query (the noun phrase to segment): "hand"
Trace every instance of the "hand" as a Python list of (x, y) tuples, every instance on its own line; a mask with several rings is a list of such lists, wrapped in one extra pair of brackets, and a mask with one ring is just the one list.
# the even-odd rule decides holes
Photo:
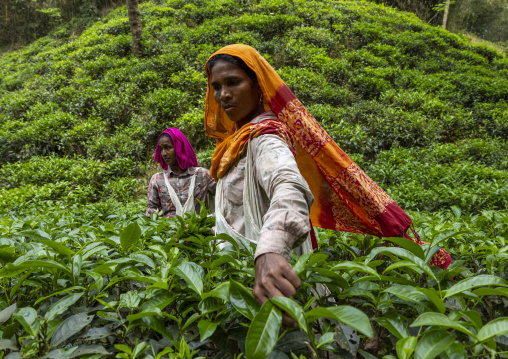
[[(257, 258), (255, 264), (255, 281), (253, 294), (257, 301), (261, 305), (270, 298), (275, 296), (290, 297), (295, 295), (297, 289), (301, 286), (301, 282), (298, 276), (291, 266), (283, 256), (275, 253), (265, 253)], [(297, 322), (291, 317), (287, 313), (283, 312), (283, 326), (297, 328)]]

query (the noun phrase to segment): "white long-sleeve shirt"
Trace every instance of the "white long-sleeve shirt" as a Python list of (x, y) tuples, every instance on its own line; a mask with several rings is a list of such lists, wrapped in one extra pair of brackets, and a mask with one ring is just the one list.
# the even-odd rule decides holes
[[(260, 212), (263, 216), (263, 224), (257, 246), (255, 257), (270, 252), (277, 253), (289, 260), (292, 248), (297, 246), (303, 242), (311, 229), (309, 217), (310, 211), (314, 198), (306, 181), (300, 173), (294, 157), (285, 141), (278, 137), (261, 135), (250, 140), (250, 144), (254, 160), (253, 165), (253, 172), (260, 197), (257, 202), (260, 207)], [(224, 201), (223, 206), (224, 217), (231, 227), (245, 236), (245, 221), (243, 205), (244, 176), (246, 161), (245, 154), (228, 172), (223, 178)], [(258, 122), (269, 118), (276, 119), (274, 112), (268, 112), (250, 122)]]

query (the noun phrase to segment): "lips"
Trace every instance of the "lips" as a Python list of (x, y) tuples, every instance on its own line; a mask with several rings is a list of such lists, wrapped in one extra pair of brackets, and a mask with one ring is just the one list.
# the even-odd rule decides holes
[(224, 111), (227, 112), (228, 112), (235, 108), (235, 106), (231, 105), (227, 105), (223, 106)]

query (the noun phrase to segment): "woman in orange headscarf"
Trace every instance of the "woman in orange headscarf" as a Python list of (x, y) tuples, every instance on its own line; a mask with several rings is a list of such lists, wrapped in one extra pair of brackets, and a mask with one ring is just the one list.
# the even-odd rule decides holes
[[(229, 45), (212, 54), (207, 64), (208, 85), (205, 107), (205, 127), (209, 136), (217, 139), (217, 147), (212, 160), (211, 175), (218, 181), (216, 201), (218, 232), (235, 233), (257, 243), (255, 297), (261, 302), (274, 295), (293, 295), (300, 281), (286, 260), (293, 246), (308, 243), (306, 233), (311, 232), (308, 217), (314, 226), (336, 230), (386, 237), (400, 236), (412, 239), (407, 233), (412, 223), (410, 217), (342, 151), (285, 84), (268, 62), (252, 47), (244, 45)], [(440, 249), (430, 264), (446, 268), (452, 259), (446, 251)], [(219, 221), (225, 222), (222, 229)], [(418, 238), (413, 240), (421, 244)]]

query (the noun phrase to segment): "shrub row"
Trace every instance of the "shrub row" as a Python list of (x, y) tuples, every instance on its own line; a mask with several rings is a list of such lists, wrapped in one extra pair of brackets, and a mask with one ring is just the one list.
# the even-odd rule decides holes
[(4, 211), (10, 209), (31, 206), (39, 202), (43, 203), (49, 200), (60, 200), (69, 205), (73, 203), (82, 204), (93, 202), (106, 198), (114, 198), (120, 201), (129, 201), (139, 192), (139, 182), (134, 176), (141, 171), (138, 165), (128, 158), (120, 158), (110, 161), (101, 161), (77, 157), (70, 159), (51, 156), (36, 156), (25, 162), (19, 162), (3, 165), (0, 170), (0, 210)]
[(245, 43), (256, 47), (272, 64), (294, 92), (345, 150), (372, 159), (384, 151), (400, 147), (427, 147), (437, 143), (451, 143), (464, 139), (492, 139), (508, 137), (508, 61), (504, 55), (484, 45), (471, 45), (468, 39), (425, 24), (412, 15), (362, 1), (355, 2), (263, 0), (259, 1), (222, 0), (218, 1), (160, 0), (140, 4), (143, 27), (143, 54), (138, 58), (132, 56), (129, 49), (130, 37), (126, 7), (119, 7), (78, 36), (67, 41), (57, 34), (43, 38), (21, 50), (0, 56), (0, 164), (30, 161), (33, 156), (83, 157), (87, 159), (108, 161), (124, 157), (141, 164), (151, 157), (157, 134), (170, 125), (180, 127), (199, 151), (210, 147), (202, 122), (206, 79), (203, 68), (210, 54), (228, 43)]
[(403, 208), (418, 211), (436, 211), (455, 206), (470, 214), (493, 209), (506, 209), (508, 205), (508, 143), (504, 141), (479, 140), (458, 142), (453, 144), (435, 144), (429, 148), (421, 150), (402, 148), (397, 148), (383, 152), (373, 161), (365, 161), (363, 156), (354, 156), (357, 161), (371, 177), (393, 197)]

